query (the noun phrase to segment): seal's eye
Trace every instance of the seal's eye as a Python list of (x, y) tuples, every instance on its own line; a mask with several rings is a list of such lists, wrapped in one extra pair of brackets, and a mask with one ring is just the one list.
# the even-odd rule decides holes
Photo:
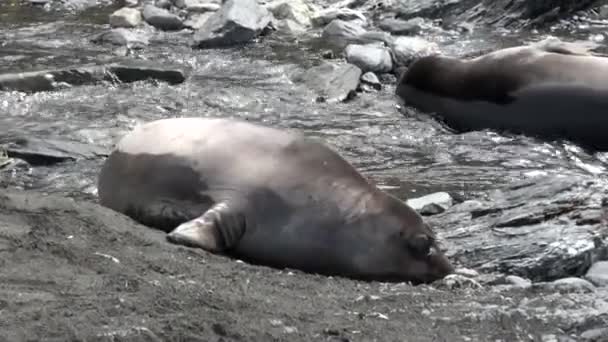
[(413, 236), (409, 239), (408, 244), (409, 247), (412, 251), (415, 256), (420, 257), (425, 257), (431, 254), (431, 250), (433, 242), (432, 238), (424, 234), (420, 234)]

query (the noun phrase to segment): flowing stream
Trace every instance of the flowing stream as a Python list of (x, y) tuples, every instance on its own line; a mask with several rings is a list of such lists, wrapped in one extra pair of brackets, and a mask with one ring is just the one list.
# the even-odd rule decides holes
[[(0, 92), (0, 135), (21, 134), (43, 138), (71, 139), (110, 148), (117, 138), (138, 123), (163, 118), (180, 116), (235, 117), (279, 127), (301, 130), (324, 139), (370, 178), (404, 199), (442, 190), (464, 195), (495, 188), (509, 181), (540, 173), (592, 173), (605, 178), (608, 165), (608, 153), (589, 154), (573, 144), (561, 142), (548, 143), (532, 138), (485, 131), (454, 134), (429, 117), (408, 108), (400, 108), (394, 95), (395, 83), (385, 84), (379, 93), (359, 93), (355, 99), (345, 103), (316, 103), (305, 85), (292, 82), (289, 75), (304, 71), (320, 59), (320, 53), (304, 37), (299, 41), (290, 37), (271, 34), (260, 41), (240, 48), (197, 50), (189, 46), (190, 32), (155, 32), (148, 47), (129, 57), (188, 66), (192, 71), (187, 81), (174, 87), (160, 82), (139, 82), (128, 84), (98, 84), (30, 94), (15, 92)], [(107, 17), (117, 6), (88, 9), (78, 13), (46, 11), (40, 8), (20, 7), (10, 0), (0, 2), (0, 72), (14, 72), (110, 61), (119, 58), (114, 48), (90, 43), (91, 36), (107, 28)], [(8, 186), (62, 193), (81, 198), (95, 195), (97, 175), (103, 158), (98, 158), (2, 173)], [(437, 41), (447, 52), (462, 53), (511, 44), (524, 38), (500, 33), (475, 32), (471, 35), (424, 37)], [(586, 38), (588, 30), (580, 35)]]

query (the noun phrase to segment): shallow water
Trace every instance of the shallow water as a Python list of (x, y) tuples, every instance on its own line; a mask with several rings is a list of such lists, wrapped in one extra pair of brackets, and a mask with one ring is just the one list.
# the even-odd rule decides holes
[[(380, 93), (360, 93), (353, 101), (337, 104), (315, 103), (313, 94), (304, 86), (290, 81), (291, 74), (304, 71), (320, 58), (311, 45), (275, 34), (247, 47), (216, 50), (194, 50), (189, 47), (190, 32), (155, 32), (148, 48), (136, 53), (139, 58), (192, 67), (191, 77), (183, 84), (172, 86), (163, 83), (141, 82), (120, 85), (100, 84), (29, 95), (16, 92), (0, 92), (0, 135), (17, 132), (44, 138), (73, 139), (110, 148), (117, 138), (138, 123), (161, 118), (182, 116), (235, 117), (288, 129), (298, 129), (324, 139), (368, 176), (403, 199), (441, 190), (466, 195), (497, 187), (506, 182), (541, 173), (579, 174), (588, 172), (606, 178), (608, 165), (608, 153), (589, 154), (572, 144), (561, 142), (549, 143), (523, 136), (512, 136), (488, 131), (453, 134), (427, 116), (408, 108), (400, 108), (394, 95), (394, 85), (385, 85)], [(81, 14), (48, 12), (28, 7), (18, 12), (6, 2), (0, 4), (0, 72), (12, 72), (108, 61), (118, 58), (110, 48), (89, 43), (90, 36), (107, 29), (106, 18), (113, 8), (90, 9)], [(63, 193), (78, 197), (95, 194), (97, 175), (102, 159), (63, 163), (49, 167), (34, 167), (31, 172), (19, 171), (0, 174), (10, 186)], [(453, 37), (442, 35), (427, 38), (439, 42), (447, 52), (458, 54), (511, 44), (522, 39), (517, 36), (477, 32), (472, 35)], [(590, 34), (588, 27), (581, 37)], [(14, 15), (6, 15), (11, 7)]]

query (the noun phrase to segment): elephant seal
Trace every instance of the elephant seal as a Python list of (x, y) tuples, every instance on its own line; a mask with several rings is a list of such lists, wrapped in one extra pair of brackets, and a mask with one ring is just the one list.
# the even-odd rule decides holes
[(290, 268), (312, 273), (382, 281), (410, 281), (415, 284), (432, 282), (452, 272), (454, 268), (438, 247), (434, 233), (417, 212), (403, 202), (373, 185), (342, 157), (320, 142), (300, 134), (234, 119), (212, 118), (172, 118), (154, 121), (138, 126), (121, 138), (103, 165), (98, 180), (98, 195), (102, 205), (124, 214), (145, 225), (164, 230), (169, 241), (175, 244), (201, 248), (211, 253), (236, 257), (248, 262), (279, 268)]
[(533, 44), (502, 49), (469, 59), (463, 59), (439, 55), (426, 56), (416, 60), (401, 76), (395, 94), (407, 104), (438, 117), (456, 131), (495, 129), (547, 139), (568, 139), (590, 149), (608, 150), (608, 136), (605, 132), (608, 127), (608, 58), (588, 53), (593, 44), (586, 46), (582, 44), (563, 42), (553, 37)]

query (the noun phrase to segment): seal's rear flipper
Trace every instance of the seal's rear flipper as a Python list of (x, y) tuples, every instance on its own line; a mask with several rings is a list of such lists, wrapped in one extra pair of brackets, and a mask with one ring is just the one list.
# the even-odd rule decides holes
[(221, 253), (235, 246), (245, 231), (246, 226), (246, 222), (243, 215), (235, 211), (226, 202), (221, 202), (216, 204), (199, 217), (183, 223), (178, 226), (171, 232), (167, 236), (167, 240), (173, 243), (193, 247), (198, 247), (213, 253)]

